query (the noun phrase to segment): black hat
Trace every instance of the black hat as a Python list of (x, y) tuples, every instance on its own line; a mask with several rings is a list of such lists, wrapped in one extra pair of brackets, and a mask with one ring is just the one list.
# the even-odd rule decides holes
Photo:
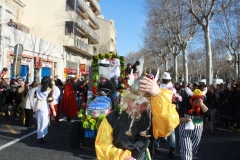
[(2, 71), (7, 72), (8, 70), (8, 68), (4, 67), (2, 70)]

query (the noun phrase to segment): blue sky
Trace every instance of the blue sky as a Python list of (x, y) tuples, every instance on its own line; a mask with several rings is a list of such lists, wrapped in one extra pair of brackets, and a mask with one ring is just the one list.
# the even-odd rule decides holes
[(101, 9), (101, 14), (104, 15), (104, 19), (108, 20), (109, 19), (113, 19), (114, 21), (117, 34), (117, 53), (120, 55), (124, 56), (128, 54), (130, 52), (134, 52), (138, 51), (141, 47), (143, 39), (142, 38), (142, 29), (144, 25), (145, 14), (143, 8), (143, 6), (144, 0), (100, 0), (99, 5), (100, 3)]

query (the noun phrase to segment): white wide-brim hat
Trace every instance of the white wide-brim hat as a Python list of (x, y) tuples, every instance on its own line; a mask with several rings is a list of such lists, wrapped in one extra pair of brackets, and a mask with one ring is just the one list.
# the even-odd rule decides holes
[(169, 72), (164, 72), (161, 78), (162, 79), (171, 80), (171, 77)]

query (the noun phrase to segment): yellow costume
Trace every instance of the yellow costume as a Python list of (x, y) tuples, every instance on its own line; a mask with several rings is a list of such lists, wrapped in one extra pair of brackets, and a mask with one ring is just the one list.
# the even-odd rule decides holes
[[(133, 134), (130, 136), (126, 135), (125, 132), (129, 126), (130, 119), (128, 114), (124, 111), (119, 114), (115, 111), (111, 113), (104, 119), (99, 128), (95, 143), (95, 147), (98, 160), (123, 160), (125, 156), (133, 156), (136, 146), (141, 152), (148, 147), (148, 141), (149, 143), (148, 137), (139, 136), (139, 132), (148, 129), (148, 124), (150, 120), (147, 114), (147, 110), (146, 113), (142, 113), (141, 119), (133, 123), (132, 130)], [(150, 99), (152, 114), (152, 124), (153, 134), (155, 138), (168, 136), (171, 132), (179, 123), (179, 117), (174, 105), (171, 103), (172, 97), (172, 91), (165, 89), (160, 89), (159, 95), (155, 96), (151, 96)], [(138, 158), (141, 155), (137, 155)]]

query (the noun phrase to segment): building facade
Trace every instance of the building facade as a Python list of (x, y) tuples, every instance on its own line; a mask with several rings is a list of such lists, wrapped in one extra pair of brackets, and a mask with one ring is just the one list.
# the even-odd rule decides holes
[[(63, 62), (63, 48), (47, 41), (39, 38), (33, 35), (28, 34), (29, 28), (22, 24), (23, 15), (23, 11), (26, 6), (22, 1), (18, 0), (2, 0), (0, 3), (0, 11), (1, 15), (0, 32), (1, 39), (0, 40), (0, 56), (1, 54), (0, 63), (0, 68), (6, 67), (9, 69), (8, 76), (12, 78), (17, 76), (21, 76), (27, 81), (31, 82), (34, 80), (40, 81), (43, 76), (53, 76), (56, 72), (56, 68), (54, 68), (56, 62)], [(17, 55), (15, 54), (18, 52), (14, 52), (14, 48), (17, 46), (22, 46), (23, 49), (22, 52)], [(17, 27), (11, 27), (6, 24), (11, 20), (9, 19), (13, 19), (17, 25)]]
[(116, 52), (116, 39), (117, 39), (115, 26), (114, 24), (114, 20), (110, 19), (109, 20), (105, 20), (103, 15), (101, 15), (97, 17), (100, 27), (100, 29), (95, 32), (99, 35), (99, 36), (101, 40), (98, 44), (94, 45), (96, 48), (96, 53), (100, 54), (103, 53)]
[[(20, 72), (22, 76), (27, 75), (30, 81), (35, 80), (39, 80), (46, 75), (51, 76), (58, 75), (62, 79), (72, 75), (88, 78), (89, 68), (94, 51), (93, 44), (99, 43), (99, 37), (96, 31), (100, 26), (97, 17), (100, 13), (100, 7), (97, 0), (40, 0), (0, 0), (1, 24), (1, 67), (7, 67), (11, 70), (10, 74), (14, 72), (14, 61), (17, 56), (14, 53), (14, 48), (17, 44), (21, 44), (23, 47), (23, 52), (22, 54)], [(6, 24), (9, 19), (14, 19), (18, 26), (17, 29), (10, 27)]]
[(40, 0), (22, 0), (26, 6), (24, 9), (23, 23), (27, 25), (31, 29), (30, 34), (34, 35), (50, 42), (59, 46), (63, 46), (63, 54), (64, 62), (56, 65), (58, 69), (60, 64), (64, 66), (63, 74), (65, 78), (72, 75), (78, 75), (78, 77), (88, 77), (89, 71), (89, 67), (91, 64), (91, 60), (94, 53), (93, 44), (99, 43), (99, 37), (96, 32), (99, 28), (99, 23), (97, 17), (100, 13), (100, 7), (97, 0)]

